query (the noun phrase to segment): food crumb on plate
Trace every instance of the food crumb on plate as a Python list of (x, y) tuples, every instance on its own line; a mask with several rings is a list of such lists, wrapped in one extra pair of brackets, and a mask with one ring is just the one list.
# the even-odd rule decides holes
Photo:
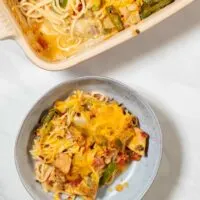
[(126, 188), (128, 187), (128, 183), (126, 181), (124, 184), (125, 189)]
[(125, 183), (116, 185), (115, 190), (116, 188), (116, 191), (120, 192), (124, 190), (124, 189), (128, 187), (128, 183), (126, 181)]
[(113, 188), (109, 188), (108, 191), (111, 192), (113, 191)]

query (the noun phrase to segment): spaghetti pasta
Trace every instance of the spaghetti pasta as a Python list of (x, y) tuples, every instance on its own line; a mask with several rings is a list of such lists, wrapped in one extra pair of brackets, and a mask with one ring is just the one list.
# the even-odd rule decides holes
[[(106, 13), (106, 8), (110, 6), (114, 6), (118, 11), (114, 17), (118, 15), (116, 19), (120, 17), (122, 22), (125, 24), (126, 18), (124, 18), (120, 12), (120, 6), (128, 7), (134, 3), (137, 7), (138, 14), (141, 6), (136, 0), (122, 1), (118, 1), (123, 3), (112, 3), (116, 1), (104, 0), (36, 0), (22, 0), (18, 2), (18, 7), (27, 20), (30, 27), (33, 31), (35, 35), (36, 39), (41, 47), (39, 53), (43, 54), (47, 59), (54, 60), (63, 56), (66, 57), (70, 56), (74, 53), (81, 50), (83, 48), (88, 48), (88, 45), (92, 46), (92, 45), (97, 43), (94, 40), (93, 44), (90, 39), (96, 39), (100, 42), (100, 38), (103, 39), (116, 33), (117, 28), (115, 25), (109, 26), (109, 23), (112, 24), (112, 17), (109, 16), (113, 14)], [(133, 11), (126, 10), (130, 15)], [(67, 38), (61, 42), (60, 38), (64, 38), (63, 37)], [(35, 25), (37, 27), (37, 31), (33, 30)], [(123, 27), (125, 28), (133, 24), (130, 24)], [(139, 19), (135, 23), (139, 22), (141, 20)], [(45, 43), (46, 45), (42, 45)]]
[[(172, 2), (175, 0), (95, 0), (18, 0), (18, 4), (13, 10), (19, 9), (29, 25), (28, 30), (25, 31), (29, 38), (34, 38), (35, 40), (31, 42), (32, 47), (44, 58), (51, 61), (57, 61), (71, 56), (85, 48), (92, 47), (101, 41), (109, 38), (118, 32), (138, 23), (144, 18), (148, 16)], [(61, 42), (60, 38), (64, 38), (66, 38)]]
[(148, 138), (148, 135), (138, 127), (138, 123), (135, 123), (136, 116), (134, 116), (114, 100), (98, 92), (91, 92), (75, 91), (65, 101), (56, 101), (54, 105), (42, 119), (35, 133), (36, 135), (31, 151), (32, 158), (35, 160), (35, 170), (36, 180), (41, 183), (45, 191), (54, 193), (54, 200), (61, 200), (61, 195), (64, 194), (75, 196), (81, 196), (86, 200), (92, 200), (96, 199), (97, 192), (99, 187), (111, 183), (117, 175), (121, 173), (132, 160), (139, 161), (142, 157), (146, 155)]

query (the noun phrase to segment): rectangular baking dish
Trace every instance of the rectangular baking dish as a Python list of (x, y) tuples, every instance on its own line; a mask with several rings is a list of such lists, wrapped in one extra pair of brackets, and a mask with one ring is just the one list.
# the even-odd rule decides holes
[(166, 18), (177, 12), (187, 5), (191, 3), (196, 0), (176, 0), (171, 4), (137, 24), (119, 33), (112, 37), (107, 40), (101, 42), (90, 48), (78, 53), (73, 56), (62, 61), (56, 62), (49, 62), (44, 60), (38, 56), (30, 46), (19, 24), (16, 19), (11, 10), (10, 5), (8, 5), (7, 0), (0, 0), (0, 39), (12, 38), (17, 41), (31, 61), (40, 67), (46, 70), (51, 70), (53, 71), (58, 70), (62, 70), (73, 66), (83, 61), (101, 53), (115, 46), (136, 36), (140, 33), (150, 28), (156, 24), (162, 21)]

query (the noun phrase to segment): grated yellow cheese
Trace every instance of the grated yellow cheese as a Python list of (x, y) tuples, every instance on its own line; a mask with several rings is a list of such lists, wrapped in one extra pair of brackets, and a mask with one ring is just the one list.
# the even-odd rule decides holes
[[(122, 160), (127, 158), (130, 152), (127, 152), (127, 147), (140, 155), (144, 155), (144, 151), (137, 152), (137, 145), (142, 145), (145, 149), (146, 145), (146, 140), (142, 139), (140, 129), (135, 127), (133, 120), (135, 117), (115, 101), (98, 95), (98, 94), (93, 95), (80, 91), (76, 91), (64, 101), (57, 101), (54, 105), (51, 111), (51, 116), (45, 120), (45, 123), (40, 125), (36, 132), (37, 137), (35, 138), (31, 153), (35, 160), (40, 160), (37, 166), (36, 175), (43, 181), (42, 184), (46, 191), (51, 191), (55, 192), (54, 200), (60, 200), (60, 193), (67, 193), (81, 195), (89, 197), (96, 195), (97, 190), (101, 177), (104, 172), (106, 165), (114, 161), (118, 162), (122, 159), (121, 163), (126, 162)], [(107, 180), (109, 181), (113, 179), (116, 173)], [(72, 185), (65, 183), (67, 182), (72, 183)]]

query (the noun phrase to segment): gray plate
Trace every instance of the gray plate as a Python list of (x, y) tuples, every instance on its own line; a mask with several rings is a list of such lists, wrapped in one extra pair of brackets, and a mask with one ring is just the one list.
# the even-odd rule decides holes
[(135, 91), (119, 82), (107, 78), (97, 77), (83, 77), (61, 84), (54, 88), (42, 97), (33, 107), (28, 114), (23, 123), (16, 141), (15, 152), (15, 160), (18, 173), (23, 184), (34, 200), (48, 200), (52, 199), (52, 195), (44, 192), (43, 191), (40, 184), (36, 183), (34, 176), (34, 172), (33, 163), (29, 152), (32, 143), (33, 137), (31, 133), (38, 121), (42, 112), (52, 106), (53, 102), (58, 99), (64, 99), (74, 90), (78, 89), (88, 91), (99, 91), (110, 97), (112, 97), (119, 102), (121, 102), (133, 113), (139, 117), (141, 128), (150, 135), (148, 157), (143, 159), (139, 162), (133, 162), (126, 172), (118, 177), (110, 187), (113, 188), (118, 184), (124, 182), (128, 182), (129, 187), (122, 192), (117, 192), (114, 190), (108, 190), (108, 188), (101, 188), (96, 199), (111, 200), (137, 200), (141, 199), (152, 183), (156, 175), (160, 163), (162, 152), (162, 137), (160, 127), (157, 119), (150, 107)]

